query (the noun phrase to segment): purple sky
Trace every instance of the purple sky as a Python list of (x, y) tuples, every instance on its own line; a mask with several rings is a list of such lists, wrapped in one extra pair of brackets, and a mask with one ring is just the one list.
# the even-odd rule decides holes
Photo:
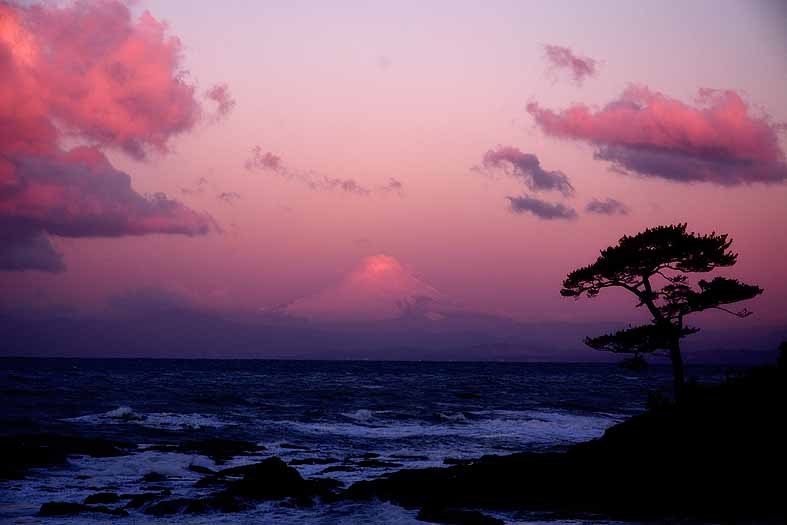
[[(766, 292), (748, 305), (760, 323), (787, 324), (787, 183), (787, 8), (778, 1), (608, 2), (243, 2), (141, 0), (134, 2), (0, 2), (0, 271), (0, 301), (6, 310), (64, 307), (89, 315), (104, 313), (115, 298), (154, 289), (202, 309), (239, 315), (284, 308), (317, 318), (365, 319), (365, 312), (397, 312), (397, 304), (428, 289), (453, 308), (532, 321), (632, 320), (632, 300), (615, 293), (579, 303), (559, 297), (560, 280), (573, 268), (592, 262), (599, 250), (625, 235), (659, 224), (687, 222), (691, 231), (730, 233), (740, 263), (725, 273), (761, 285)], [(396, 270), (374, 273), (381, 261)]]

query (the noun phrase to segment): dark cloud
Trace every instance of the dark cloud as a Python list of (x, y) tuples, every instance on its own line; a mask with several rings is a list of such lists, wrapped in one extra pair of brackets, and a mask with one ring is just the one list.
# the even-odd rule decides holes
[(551, 203), (526, 195), (516, 197), (506, 197), (509, 201), (511, 211), (518, 214), (529, 213), (541, 219), (549, 220), (560, 219), (568, 220), (575, 219), (577, 215), (576, 211), (572, 208), (568, 207), (561, 203)]
[(145, 288), (134, 289), (112, 297), (107, 300), (108, 313), (114, 316), (127, 317), (148, 316), (152, 314), (163, 314), (190, 310), (195, 308), (188, 299), (178, 293), (154, 287), (143, 287)]
[(114, 168), (100, 151), (94, 148), (81, 147), (51, 158), (16, 158), (13, 183), (0, 192), (0, 230), (20, 232), (33, 238), (41, 233), (66, 237), (112, 237), (158, 233), (182, 234), (191, 236), (205, 234), (212, 228), (213, 222), (209, 216), (195, 212), (161, 193), (143, 196), (132, 190), (130, 176)]
[(586, 212), (607, 215), (624, 215), (628, 214), (628, 207), (618, 200), (612, 198), (608, 198), (603, 200), (594, 199), (586, 205)]
[(0, 271), (12, 271), (35, 270), (54, 273), (64, 271), (65, 265), (61, 254), (56, 251), (47, 237), (40, 233), (35, 233), (21, 236), (17, 235), (5, 237), (0, 232)]
[(522, 152), (517, 148), (509, 146), (500, 146), (496, 149), (487, 151), (484, 155), (482, 162), (482, 166), (487, 169), (500, 169), (524, 182), (527, 187), (533, 191), (546, 191), (551, 190), (558, 191), (565, 196), (573, 195), (574, 189), (566, 175), (560, 171), (548, 171), (543, 169), (537, 156), (532, 154)]
[(577, 56), (570, 48), (554, 45), (544, 45), (545, 57), (551, 70), (566, 70), (571, 74), (572, 78), (577, 84), (581, 84), (585, 78), (597, 75), (597, 61), (592, 58)]
[(704, 157), (688, 155), (668, 149), (604, 145), (598, 147), (594, 154), (595, 159), (609, 162), (613, 170), (623, 174), (631, 173), (660, 178), (675, 182), (709, 182), (724, 186), (732, 186), (756, 182), (773, 183), (787, 180), (787, 165), (783, 162), (757, 162), (749, 160), (722, 159), (711, 154)]
[(682, 182), (707, 182), (725, 186), (756, 183), (779, 183), (787, 180), (787, 165), (779, 140), (779, 125), (766, 115), (753, 115), (747, 103), (736, 92), (702, 89), (698, 91), (697, 106), (691, 106), (642, 86), (630, 86), (620, 97), (598, 111), (580, 103), (560, 112), (542, 108), (536, 103), (528, 104), (528, 110), (544, 133), (560, 138), (588, 142), (596, 147), (595, 158), (609, 162), (616, 171)]

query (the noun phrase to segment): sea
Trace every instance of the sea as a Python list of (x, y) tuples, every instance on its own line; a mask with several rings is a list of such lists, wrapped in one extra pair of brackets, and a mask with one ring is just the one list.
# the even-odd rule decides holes
[[(555, 451), (601, 436), (608, 427), (644, 410), (649, 395), (669, 392), (670, 368), (657, 365), (636, 373), (611, 364), (557, 364), (497, 362), (417, 362), (118, 359), (30, 359), (0, 358), (0, 434), (9, 435), (36, 432), (54, 432), (120, 440), (140, 445), (131, 455), (107, 458), (73, 457), (66, 466), (32, 470), (24, 480), (0, 481), (0, 523), (79, 523), (168, 524), (172, 523), (229, 524), (415, 524), (417, 512), (388, 503), (320, 503), (310, 508), (295, 508), (272, 501), (242, 513), (155, 517), (134, 510), (126, 517), (86, 514), (69, 518), (35, 517), (42, 503), (52, 501), (80, 502), (95, 492), (138, 493), (144, 489), (142, 477), (153, 471), (167, 476), (161, 483), (176, 497), (202, 494), (193, 484), (202, 476), (189, 469), (190, 464), (215, 469), (255, 462), (274, 455), (293, 463), (304, 477), (331, 477), (347, 485), (407, 468), (435, 467), (490, 454), (504, 455), (522, 451)], [(162, 450), (159, 446), (213, 437), (247, 440), (266, 447), (256, 455), (237, 457), (219, 465), (206, 456)], [(486, 512), (509, 523), (608, 523), (599, 517), (567, 521), (544, 514)], [(691, 367), (688, 374), (705, 382), (721, 380), (725, 371), (717, 367)]]

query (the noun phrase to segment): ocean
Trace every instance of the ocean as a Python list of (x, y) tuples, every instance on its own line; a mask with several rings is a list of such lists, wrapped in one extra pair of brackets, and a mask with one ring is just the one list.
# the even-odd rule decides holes
[[(123, 440), (140, 446), (132, 455), (106, 458), (76, 457), (68, 466), (34, 470), (23, 480), (0, 481), (0, 523), (104, 523), (112, 519), (127, 523), (348, 523), (417, 523), (416, 512), (386, 503), (320, 503), (310, 508), (295, 508), (279, 503), (264, 503), (244, 513), (154, 517), (135, 511), (123, 519), (91, 514), (68, 518), (41, 518), (34, 516), (42, 503), (50, 501), (80, 501), (97, 492), (138, 493), (145, 489), (142, 477), (154, 471), (166, 477), (160, 483), (176, 497), (201, 494), (193, 484), (203, 476), (188, 468), (195, 465), (215, 469), (251, 463), (274, 455), (295, 466), (304, 477), (331, 477), (347, 485), (405, 468), (439, 466), (488, 454), (508, 454), (519, 451), (553, 451), (600, 436), (611, 425), (644, 410), (649, 392), (669, 392), (670, 370), (659, 365), (637, 373), (606, 364), (469, 363), (124, 359), (6, 359), (0, 359), (0, 431), (4, 435), (50, 432)], [(252, 455), (236, 457), (220, 464), (204, 455), (180, 452), (161, 446), (214, 437), (248, 440), (266, 448)], [(519, 513), (488, 513), (511, 523), (565, 523), (547, 516)], [(707, 382), (722, 378), (722, 370), (712, 367), (694, 367), (688, 373)], [(602, 523), (590, 519), (571, 523)]]

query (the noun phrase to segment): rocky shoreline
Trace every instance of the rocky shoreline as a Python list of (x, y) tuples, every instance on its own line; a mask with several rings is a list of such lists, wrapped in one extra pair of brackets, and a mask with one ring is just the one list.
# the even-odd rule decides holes
[[(278, 501), (287, 506), (309, 507), (318, 502), (385, 500), (418, 511), (418, 520), (440, 523), (500, 523), (499, 519), (482, 514), (490, 510), (516, 510), (539, 511), (562, 517), (598, 516), (619, 520), (689, 520), (730, 522), (747, 521), (783, 523), (787, 517), (779, 478), (785, 467), (786, 368), (783, 359), (780, 365), (755, 369), (712, 387), (691, 387), (680, 406), (667, 402), (653, 404), (648, 411), (608, 429), (601, 438), (573, 446), (565, 452), (512, 454), (507, 456), (488, 456), (446, 467), (402, 470), (344, 488), (339, 481), (327, 477), (303, 478), (293, 466), (276, 457), (246, 465), (216, 470), (195, 466), (193, 471), (204, 476), (194, 485), (209, 492), (195, 497), (173, 497), (153, 472), (139, 494), (96, 493), (79, 502), (50, 502), (42, 505), (38, 516), (60, 516), (92, 513), (124, 517), (131, 509), (152, 516), (240, 512), (262, 501)], [(0, 478), (18, 479), (30, 468), (65, 465), (70, 455), (106, 457), (135, 453), (135, 445), (99, 439), (45, 435), (0, 438), (2, 467)], [(250, 442), (214, 439), (171, 445), (171, 449), (197, 453), (222, 461), (237, 456), (260, 454), (262, 448)], [(312, 458), (313, 463), (329, 465), (339, 461), (334, 458)], [(373, 466), (374, 458), (360, 458)]]

